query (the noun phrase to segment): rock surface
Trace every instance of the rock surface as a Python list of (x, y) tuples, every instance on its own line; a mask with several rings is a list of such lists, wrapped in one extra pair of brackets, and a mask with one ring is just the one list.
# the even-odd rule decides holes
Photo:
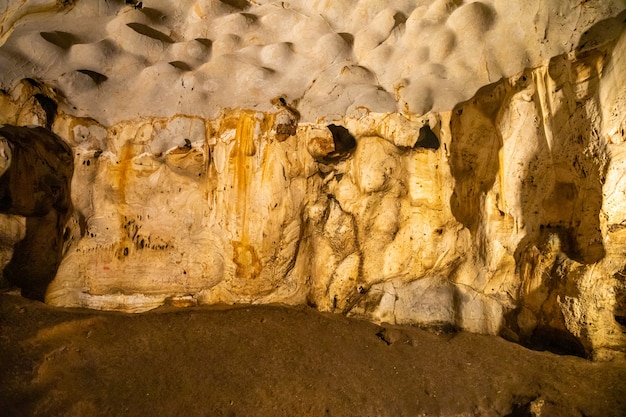
[[(381, 322), (456, 327), (474, 332), (503, 335), (517, 342), (607, 360), (626, 351), (626, 198), (624, 194), (626, 87), (624, 4), (617, 1), (537, 1), (514, 7), (509, 2), (403, 1), (391, 8), (380, 2), (154, 1), (144, 1), (141, 7), (106, 1), (53, 2), (49, 1), (4, 2), (0, 30), (0, 123), (45, 126), (71, 147), (74, 157), (70, 188), (72, 207), (53, 236), (62, 238), (58, 270), (46, 293), (49, 304), (137, 312), (167, 304), (268, 303), (303, 304)], [(2, 222), (3, 262), (28, 262), (15, 248), (28, 240), (29, 222), (47, 222), (42, 215), (6, 210)], [(5, 157), (3, 179), (18, 167)]]

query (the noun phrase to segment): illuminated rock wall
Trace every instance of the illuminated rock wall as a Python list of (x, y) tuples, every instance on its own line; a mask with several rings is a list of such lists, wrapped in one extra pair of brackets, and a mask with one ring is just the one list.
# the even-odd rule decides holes
[[(12, 73), (4, 74), (0, 108), (3, 124), (49, 126), (74, 152), (71, 215), (63, 232), (60, 265), (45, 297), (49, 304), (141, 312), (167, 303), (177, 306), (224, 303), (267, 303), (308, 304), (317, 308), (382, 321), (458, 328), (507, 337), (528, 345), (552, 344), (572, 353), (607, 358), (626, 349), (623, 322), (626, 312), (626, 201), (624, 133), (626, 102), (624, 15), (616, 2), (579, 6), (567, 1), (534, 10), (510, 9), (502, 2), (404, 2), (393, 10), (361, 0), (352, 13), (366, 23), (359, 29), (341, 19), (342, 5), (258, 2), (163, 2), (144, 2), (144, 9), (101, 2), (80, 2), (41, 33), (28, 31), (28, 6), (6, 5), (0, 61), (12, 64)], [(15, 258), (13, 247), (29, 233), (31, 214), (5, 211), (1, 232), (4, 264)], [(67, 22), (89, 13), (95, 14), (92, 32), (77, 24), (73, 38)], [(20, 66), (29, 57), (28, 40), (44, 49), (30, 70)], [(23, 265), (37, 254), (20, 255)], [(3, 136), (9, 150), (13, 139)], [(126, 72), (114, 69), (126, 62)], [(520, 21), (511, 27), (511, 15)]]

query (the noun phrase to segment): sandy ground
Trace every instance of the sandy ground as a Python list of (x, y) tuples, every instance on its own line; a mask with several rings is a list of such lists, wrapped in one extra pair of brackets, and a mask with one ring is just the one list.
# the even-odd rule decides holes
[(309, 308), (290, 308), (279, 306), (246, 306), (231, 308), (166, 309), (135, 315), (55, 308), (11, 294), (0, 294), (0, 416), (427, 416), (626, 416), (626, 362), (595, 363), (579, 358), (529, 350), (499, 338), (465, 333), (436, 334), (413, 327), (383, 326), (335, 315), (321, 314)]

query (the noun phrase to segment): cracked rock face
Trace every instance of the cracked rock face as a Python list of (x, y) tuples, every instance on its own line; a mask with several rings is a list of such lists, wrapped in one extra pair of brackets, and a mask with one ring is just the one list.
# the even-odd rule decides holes
[(385, 2), (155, 1), (135, 5), (106, 1), (10, 1), (0, 4), (0, 86), (0, 188), (1, 194), (0, 245), (4, 277), (30, 295), (55, 305), (141, 312), (163, 304), (270, 303), (302, 304), (382, 322), (404, 323), (498, 334), (527, 345), (607, 360), (626, 351), (626, 208), (625, 183), (626, 37), (622, 2), (526, 2), (524, 7), (507, 2), (403, 1), (391, 8)]

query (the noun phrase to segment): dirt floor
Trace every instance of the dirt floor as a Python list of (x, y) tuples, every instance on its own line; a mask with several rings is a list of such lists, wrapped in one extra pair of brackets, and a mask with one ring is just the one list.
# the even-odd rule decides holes
[(626, 363), (621, 361), (595, 363), (576, 357), (532, 351), (499, 338), (458, 332), (439, 335), (412, 327), (382, 326), (341, 316), (318, 313), (312, 309), (275, 306), (248, 306), (232, 308), (165, 309), (134, 315), (55, 308), (11, 294), (0, 294), (0, 416), (395, 416), (626, 416)]

